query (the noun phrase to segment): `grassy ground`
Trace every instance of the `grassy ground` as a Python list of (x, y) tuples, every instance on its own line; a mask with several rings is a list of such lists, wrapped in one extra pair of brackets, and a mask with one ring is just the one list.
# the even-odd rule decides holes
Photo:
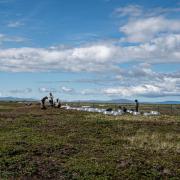
[(9, 103), (0, 103), (0, 179), (104, 179), (180, 179), (180, 116), (168, 116), (164, 115), (155, 117), (132, 116), (128, 115), (116, 117), (93, 113), (72, 111), (60, 109), (54, 109), (40, 110), (39, 106), (35, 105), (26, 108), (23, 104)]

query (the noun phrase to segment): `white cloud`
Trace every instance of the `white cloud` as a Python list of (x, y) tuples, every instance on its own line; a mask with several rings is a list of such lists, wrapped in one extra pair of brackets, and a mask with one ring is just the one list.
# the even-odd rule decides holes
[(69, 94), (74, 93), (75, 93), (75, 90), (72, 88), (64, 86), (63, 86), (61, 87), (60, 88), (60, 92)]
[(117, 8), (114, 10), (114, 14), (118, 17), (122, 17), (126, 16), (134, 19), (135, 18), (144, 16), (142, 17), (152, 17), (161, 15), (165, 15), (171, 13), (178, 13), (180, 12), (180, 8), (179, 7), (173, 8), (154, 7), (152, 10), (152, 8), (144, 9), (142, 6), (134, 4), (133, 4), (126, 6)]
[[(147, 64), (141, 64), (136, 68), (134, 68), (130, 70), (125, 73), (120, 74), (120, 79), (116, 77), (113, 81), (116, 84), (112, 85), (107, 82), (107, 87), (103, 88), (99, 88), (93, 89), (90, 88), (81, 90), (80, 94), (88, 96), (90, 95), (97, 96), (104, 95), (102, 96), (107, 96), (115, 98), (120, 97), (126, 98), (139, 97), (145, 97), (152, 98), (159, 97), (180, 96), (180, 74), (179, 72), (169, 73), (160, 73), (152, 71), (149, 65)], [(137, 69), (139, 69), (139, 71), (137, 74)]]
[(141, 6), (137, 5), (128, 5), (128, 6), (116, 8), (114, 11), (115, 14), (119, 16), (138, 16), (142, 15), (143, 11)]
[[(23, 72), (50, 72), (55, 71), (78, 72), (102, 72), (119, 73), (121, 70), (119, 66), (121, 63), (132, 62), (149, 63), (147, 64), (158, 63), (180, 63), (180, 22), (176, 19), (170, 19), (160, 16), (155, 17), (153, 16), (141, 18), (141, 14), (145, 11), (140, 5), (128, 5), (130, 6), (118, 8), (116, 11), (122, 15), (126, 15), (131, 14), (136, 16), (133, 20), (131, 17), (126, 24), (120, 27), (120, 31), (124, 33), (125, 37), (116, 41), (104, 41), (97, 43), (72, 47), (61, 46), (45, 48), (30, 48), (26, 47), (18, 48), (0, 49), (0, 71)], [(8, 37), (0, 33), (0, 42), (11, 41), (21, 42), (23, 39), (19, 37)], [(171, 9), (155, 8), (155, 11), (178, 11), (178, 8)], [(134, 42), (139, 44), (129, 45), (124, 45), (122, 41)], [(116, 45), (120, 42), (121, 45)]]
[[(129, 97), (133, 96), (146, 97), (153, 97), (174, 96), (180, 96), (180, 72), (162, 73), (153, 71), (150, 65), (148, 64), (143, 64), (145, 63), (133, 67), (128, 70), (123, 70), (122, 73), (116, 76), (117, 81), (115, 86), (103, 89), (102, 92), (110, 96), (118, 96)], [(119, 78), (120, 75), (120, 80)]]
[(159, 38), (160, 34), (158, 33), (179, 33), (180, 31), (180, 24), (179, 20), (169, 19), (167, 19), (163, 17), (149, 17), (151, 18), (139, 19), (131, 21), (130, 21), (126, 24), (124, 26), (120, 27), (120, 31), (124, 33), (126, 36), (126, 41), (133, 42), (147, 42), (158, 36)]
[(180, 34), (170, 34), (172, 35), (163, 36), (153, 39), (150, 41), (146, 43), (141, 44), (137, 46), (131, 46), (123, 48), (124, 52), (124, 58), (128, 59), (126, 60), (131, 60), (142, 61), (146, 63), (167, 63), (180, 62), (180, 56), (179, 52), (180, 46)]
[(55, 88), (51, 88), (41, 87), (40, 89), (39, 87), (39, 92), (42, 93), (48, 93), (52, 92), (53, 93), (54, 92), (55, 94), (56, 90)]
[(18, 48), (0, 49), (0, 71), (25, 72), (30, 72), (43, 71), (47, 72), (54, 71), (82, 72), (112, 72), (116, 73), (121, 71), (118, 64), (127, 62), (131, 62), (154, 63), (180, 63), (180, 34), (172, 34), (170, 35), (164, 36), (154, 39), (147, 43), (143, 43), (139, 45), (135, 46), (119, 46), (111, 44), (93, 44), (88, 46), (84, 46), (65, 49), (61, 49), (29, 48)]
[[(0, 48), (0, 71), (21, 72), (91, 72), (96, 72), (99, 76), (95, 79), (83, 79), (75, 81), (78, 83), (93, 83), (102, 87), (107, 87), (102, 89), (88, 89), (80, 90), (79, 92), (71, 87), (62, 86), (58, 89), (47, 87), (43, 87), (39, 88), (39, 92), (44, 93), (54, 92), (58, 93), (82, 95), (98, 95), (103, 94), (111, 96), (122, 96), (126, 97), (137, 96), (151, 97), (170, 96), (180, 96), (180, 73), (159, 73), (152, 70), (151, 65), (158, 63), (162, 64), (165, 63), (180, 63), (180, 24), (179, 20), (163, 15), (172, 12), (179, 12), (180, 8), (156, 8), (145, 11), (140, 5), (129, 5), (129, 6), (116, 9), (115, 13), (122, 17), (127, 16), (127, 22), (118, 29), (124, 33), (124, 37), (120, 39), (97, 42), (92, 43), (92, 40), (100, 37), (90, 33), (81, 34), (76, 37), (76, 40), (87, 39), (91, 39), (91, 44), (81, 45), (70, 47), (61, 45), (59, 46), (51, 46), (48, 48), (31, 48), (27, 47), (13, 48)], [(0, 43), (9, 42), (21, 42), (25, 40), (23, 38), (15, 36), (11, 37), (0, 33)], [(139, 63), (140, 64), (128, 69), (122, 69), (120, 64), (128, 62)], [(23, 25), (20, 21), (15, 21), (8, 24), (9, 27), (17, 27)], [(11, 91), (13, 93), (23, 93), (25, 90), (16, 89)], [(67, 82), (64, 81), (60, 83), (75, 82), (72, 80), (68, 80)], [(93, 37), (92, 39), (88, 37)]]
[(129, 96), (139, 95), (151, 93), (160, 93), (160, 89), (158, 87), (151, 85), (146, 84), (146, 85), (137, 86), (123, 87), (112, 88), (108, 88), (104, 90), (104, 93), (110, 95), (117, 95), (125, 97), (131, 97)]
[(21, 37), (15, 36), (8, 36), (4, 34), (0, 34), (0, 44), (1, 44), (5, 42), (21, 42), (25, 41), (25, 39)]
[(180, 96), (180, 88), (176, 87), (176, 81), (175, 83), (174, 79), (168, 78), (163, 80), (165, 81), (164, 82), (156, 84), (147, 84), (135, 85), (123, 87), (117, 87), (107, 88), (103, 90), (103, 93), (108, 95), (110, 96), (114, 96), (130, 97), (134, 96), (145, 97), (154, 97), (171, 96)]
[(113, 47), (105, 45), (91, 45), (93, 46), (88, 46), (77, 48), (70, 48), (61, 50), (57, 50), (38, 48), (40, 49), (32, 48), (16, 48), (6, 49), (0, 50), (0, 66), (1, 64), (0, 71), (14, 71), (19, 72), (26, 71), (30, 72), (37, 71), (74, 71), (72, 72), (87, 71), (91, 72), (94, 71), (100, 71), (105, 70), (110, 68), (115, 69), (118, 67), (114, 67), (111, 63), (107, 68), (105, 63), (112, 57), (114, 49)]

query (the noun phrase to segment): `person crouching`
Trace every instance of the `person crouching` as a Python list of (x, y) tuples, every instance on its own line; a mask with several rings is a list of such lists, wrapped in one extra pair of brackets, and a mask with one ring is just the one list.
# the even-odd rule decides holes
[(42, 98), (41, 101), (41, 109), (46, 109), (45, 102), (45, 101), (49, 98), (46, 96)]
[(54, 107), (59, 108), (61, 107), (61, 103), (59, 99), (56, 99), (56, 102), (54, 103)]

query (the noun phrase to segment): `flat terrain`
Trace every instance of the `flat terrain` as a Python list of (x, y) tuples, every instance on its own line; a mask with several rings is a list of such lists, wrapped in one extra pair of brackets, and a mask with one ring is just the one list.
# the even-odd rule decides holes
[(180, 116), (171, 116), (165, 115), (150, 117), (125, 115), (123, 116), (106, 116), (101, 114), (49, 108), (46, 110), (41, 110), (38, 105), (26, 106), (24, 104), (12, 103), (0, 103), (0, 179), (104, 179), (180, 179)]

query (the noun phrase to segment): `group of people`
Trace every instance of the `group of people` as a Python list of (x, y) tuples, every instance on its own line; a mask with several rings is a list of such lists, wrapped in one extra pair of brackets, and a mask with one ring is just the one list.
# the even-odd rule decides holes
[[(46, 109), (46, 101), (49, 101), (50, 106), (53, 107), (59, 108), (61, 107), (61, 103), (59, 99), (57, 98), (54, 102), (54, 98), (51, 92), (50, 91), (49, 96), (50, 97), (46, 96), (41, 99), (41, 109)], [(135, 101), (136, 105), (135, 106), (135, 112), (139, 112), (139, 103), (137, 99)], [(119, 109), (122, 109), (125, 114), (127, 112), (127, 108), (125, 107), (121, 108), (123, 107), (119, 106)], [(108, 108), (106, 111), (112, 111), (112, 108)]]
[[(139, 112), (139, 103), (137, 99), (135, 101), (135, 112)], [(123, 107), (119, 106), (119, 109), (123, 109), (122, 110), (125, 114), (127, 112), (127, 108), (125, 107)], [(132, 111), (134, 111), (133, 108)]]
[(41, 109), (46, 109), (46, 101), (49, 101), (50, 106), (53, 107), (60, 108), (61, 107), (61, 103), (59, 99), (57, 98), (54, 102), (54, 98), (51, 92), (50, 94), (49, 92), (49, 96), (50, 97), (46, 96), (41, 99)]

